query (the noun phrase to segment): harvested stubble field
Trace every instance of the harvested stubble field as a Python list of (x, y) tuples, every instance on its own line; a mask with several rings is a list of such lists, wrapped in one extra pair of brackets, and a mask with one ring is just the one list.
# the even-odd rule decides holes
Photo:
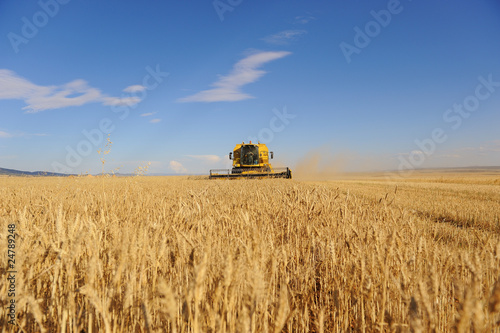
[[(0, 324), (3, 332), (230, 332), (431, 332), (491, 332), (500, 329), (500, 192), (499, 177), (476, 174), (440, 175), (388, 181), (376, 177), (322, 182), (271, 180), (213, 181), (183, 177), (71, 178), (1, 178), (0, 183), (0, 231), (1, 239)], [(13, 222), (16, 226), (16, 328), (7, 324), (8, 291), (5, 276), (7, 268), (7, 229)]]

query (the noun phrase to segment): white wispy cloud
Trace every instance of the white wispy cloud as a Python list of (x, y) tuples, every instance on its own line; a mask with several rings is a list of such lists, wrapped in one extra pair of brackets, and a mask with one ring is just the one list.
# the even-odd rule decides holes
[(127, 87), (122, 91), (132, 93), (146, 90), (146, 87), (142, 85), (132, 85)]
[(187, 173), (188, 171), (180, 162), (173, 160), (169, 163), (171, 169), (175, 172), (180, 174), (181, 173)]
[[(126, 105), (130, 106), (140, 102), (139, 97), (111, 97), (104, 94), (98, 89), (90, 86), (85, 80), (78, 79), (62, 85), (41, 86), (37, 85), (22, 77), (18, 76), (15, 72), (5, 69), (0, 69), (0, 99), (17, 99), (24, 100), (27, 105), (21, 109), (29, 113), (34, 113), (51, 109), (55, 109), (73, 106), (80, 106), (89, 103), (95, 102), (113, 106)], [(131, 87), (140, 87), (138, 86), (131, 86), (124, 89), (129, 89), (129, 93)]]
[(314, 16), (310, 15), (304, 15), (302, 16), (296, 16), (295, 19), (295, 23), (298, 24), (306, 24), (313, 20), (317, 20), (316, 19)]
[(140, 102), (140, 98), (134, 96), (132, 97), (103, 97), (102, 99), (103, 105), (118, 106), (131, 106), (136, 104)]
[[(148, 117), (152, 116), (158, 112), (150, 112), (148, 113), (144, 113), (139, 116), (143, 117)], [(163, 120), (159, 118), (155, 118), (148, 121), (151, 123), (158, 123), (162, 121)]]
[(241, 89), (243, 86), (256, 81), (266, 73), (264, 70), (257, 69), (268, 62), (285, 57), (292, 53), (285, 51), (270, 51), (266, 52), (259, 52), (246, 57), (236, 63), (233, 67), (232, 71), (226, 76), (222, 76), (215, 82), (211, 86), (215, 88), (201, 91), (193, 95), (179, 99), (178, 102), (209, 102), (232, 101), (239, 101), (252, 98), (254, 97), (242, 92)]
[(285, 30), (272, 35), (267, 36), (261, 39), (268, 43), (276, 45), (286, 45), (296, 40), (302, 35), (303, 35), (308, 32), (304, 30)]
[(214, 163), (218, 163), (221, 159), (222, 158), (216, 155), (186, 155), (186, 156), (194, 159), (199, 160), (203, 162), (212, 164)]
[(13, 135), (9, 133), (4, 131), (0, 131), (0, 138), (11, 138)]
[(500, 152), (500, 140), (492, 140), (494, 141), (489, 141), (481, 143), (479, 146), (471, 147), (472, 146), (458, 148), (453, 151), (460, 152), (478, 153), (493, 152)]
[(4, 131), (0, 131), (0, 138), (8, 138), (21, 137), (25, 137), (27, 138), (36, 136), (37, 137), (47, 136), (47, 134), (41, 133), (26, 133), (22, 132), (16, 133), (11, 133)]
[(484, 152), (500, 152), (500, 140), (493, 140), (495, 141), (491, 141), (487, 142), (479, 147), (480, 150)]

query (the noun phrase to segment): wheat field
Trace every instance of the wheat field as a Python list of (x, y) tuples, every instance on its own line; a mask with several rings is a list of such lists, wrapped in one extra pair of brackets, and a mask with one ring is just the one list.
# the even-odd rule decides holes
[(16, 279), (15, 283), (16, 327), (8, 323), (9, 283), (5, 277), (0, 280), (0, 326), (2, 332), (362, 332), (491, 332), (500, 330), (500, 175), (440, 174), (389, 180), (373, 177), (324, 181), (272, 180), (209, 181), (203, 177), (6, 177), (0, 178), (0, 220), (1, 276), (6, 276), (9, 269), (7, 256), (9, 225), (15, 224)]

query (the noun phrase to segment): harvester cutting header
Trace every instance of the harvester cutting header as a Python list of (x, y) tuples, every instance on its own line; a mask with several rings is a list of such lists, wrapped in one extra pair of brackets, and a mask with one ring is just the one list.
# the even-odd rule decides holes
[(231, 153), (229, 153), (229, 159), (233, 160), (232, 169), (222, 169), (210, 170), (210, 179), (225, 178), (285, 178), (292, 179), (291, 171), (288, 167), (282, 168), (273, 168), (268, 160), (273, 159), (273, 152), (270, 152), (265, 144), (253, 144), (251, 141), (248, 143), (237, 144)]

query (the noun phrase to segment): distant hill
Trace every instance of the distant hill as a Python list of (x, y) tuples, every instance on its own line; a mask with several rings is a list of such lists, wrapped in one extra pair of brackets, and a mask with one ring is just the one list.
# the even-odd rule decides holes
[[(79, 176), (76, 174), (67, 174), (50, 172), (42, 171), (35, 171), (33, 172), (17, 170), (14, 169), (0, 168), (0, 176), (47, 176), (52, 177), (57, 176), (61, 177), (74, 176)], [(179, 174), (167, 173), (154, 173), (150, 174), (146, 174), (146, 176), (178, 176)], [(115, 176), (120, 177), (124, 177), (135, 176), (135, 174), (131, 173), (115, 173)], [(187, 174), (181, 174), (182, 175), (189, 175)], [(96, 174), (99, 175), (101, 174)]]
[(0, 168), (0, 175), (17, 176), (69, 176), (69, 174), (56, 173), (43, 171), (35, 171), (33, 172), (16, 170), (12, 169)]
[[(79, 176), (76, 174), (66, 174), (50, 172), (42, 171), (35, 171), (33, 172), (17, 170), (14, 169), (0, 168), (0, 176), (47, 176), (52, 177), (57, 176), (61, 177), (74, 176)], [(150, 174), (146, 174), (146, 176), (178, 176), (179, 174), (169, 173), (154, 173)], [(135, 176), (135, 174), (131, 173), (115, 173), (115, 176), (120, 177), (124, 177)], [(187, 174), (180, 174), (181, 175), (189, 175)], [(101, 174), (96, 174), (99, 175)]]

